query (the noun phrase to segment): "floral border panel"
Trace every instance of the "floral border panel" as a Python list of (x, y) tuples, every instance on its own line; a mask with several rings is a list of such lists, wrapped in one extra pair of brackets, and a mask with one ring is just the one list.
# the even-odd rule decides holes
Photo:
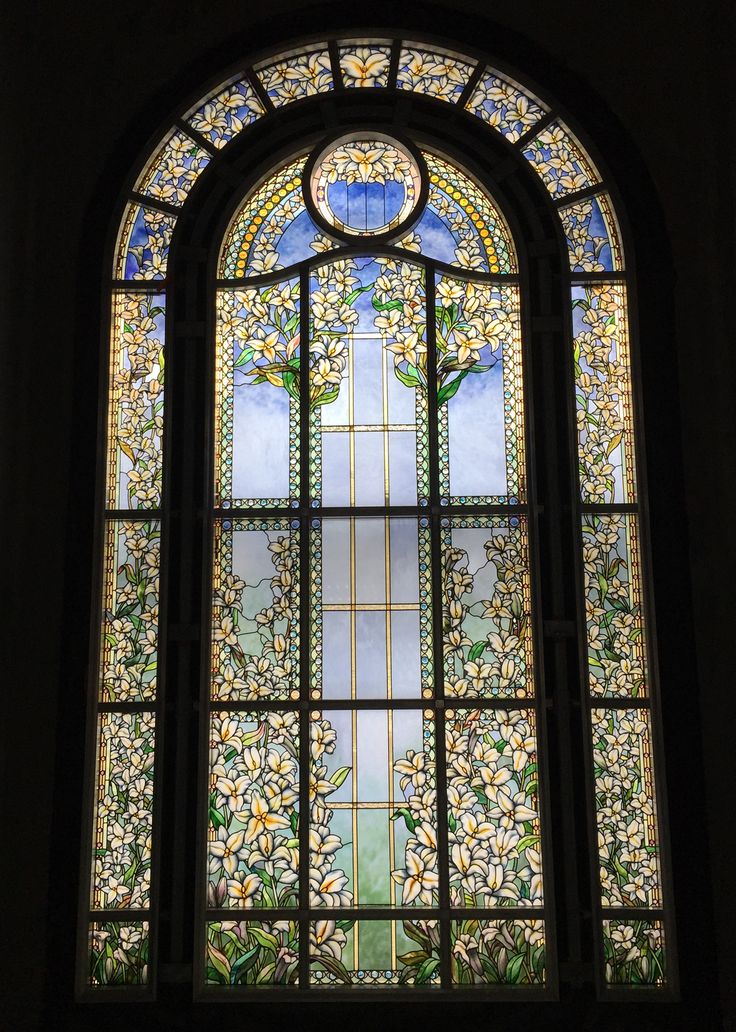
[(297, 985), (299, 961), (299, 926), (297, 920), (262, 921), (260, 920), (207, 922), (206, 930), (206, 964), (205, 985), (210, 986), (246, 985), (250, 986)]
[[(285, 506), (299, 499), (299, 470), (300, 302), (298, 277), (263, 287), (218, 291), (215, 365), (216, 391), (219, 402), (215, 407), (215, 505), (247, 508)], [(284, 476), (288, 475), (288, 497), (233, 497), (234, 462), (245, 455), (250, 443), (236, 436), (235, 391), (258, 386), (264, 392), (282, 391), (288, 405), (288, 439), (280, 441), (288, 469), (283, 470)], [(263, 426), (269, 425), (266, 411)]]
[(401, 48), (397, 77), (397, 88), (420, 93), (452, 103), (456, 103), (476, 67), (455, 55), (435, 50), (426, 49), (419, 45), (406, 43)]
[(134, 203), (128, 203), (119, 230), (114, 267), (115, 278), (146, 281), (166, 278), (170, 242), (177, 220), (176, 216)]
[(150, 948), (148, 921), (127, 920), (123, 922), (93, 922), (89, 928), (89, 985), (94, 988), (109, 986), (132, 985), (146, 985), (149, 980), (149, 958)]
[(552, 197), (561, 197), (593, 185), (599, 181), (599, 176), (579, 143), (563, 123), (558, 120), (550, 124), (531, 140), (523, 152), (532, 167), (542, 179)]
[(149, 712), (135, 713), (104, 712), (98, 715), (96, 768), (95, 773), (96, 797), (94, 810), (91, 909), (118, 909), (145, 908), (149, 905), (154, 765), (155, 714)]
[(344, 86), (348, 88), (384, 88), (388, 87), (391, 56), (391, 44), (383, 45), (373, 41), (363, 43), (350, 41), (350, 43), (340, 43), (338, 48), (339, 62)]
[(179, 129), (172, 131), (165, 139), (152, 160), (137, 181), (134, 190), (152, 198), (178, 207), (184, 204), (192, 187), (211, 160), (210, 154)]
[(633, 416), (626, 294), (626, 285), (618, 283), (595, 283), (572, 287), (576, 414), (578, 433), (578, 455), (582, 502), (594, 504), (632, 503), (636, 501)]
[(317, 987), (404, 985), (430, 987), (440, 984), (439, 922), (435, 920), (408, 921), (352, 920), (323, 920), (310, 923), (310, 983)]
[(299, 54), (279, 54), (277, 59), (256, 66), (255, 71), (264, 89), (276, 108), (304, 98), (333, 90), (334, 86), (328, 49), (317, 46), (313, 50)]
[(449, 872), (451, 906), (459, 908), (482, 908), (494, 906), (541, 907), (543, 903), (542, 860), (540, 838), (536, 721), (533, 709), (482, 710), (448, 710), (446, 727)]
[(132, 293), (114, 292), (112, 312), (108, 414), (107, 504), (109, 508), (155, 509), (160, 505), (162, 473), (162, 444), (164, 409), (165, 323), (165, 295), (161, 293)]
[(539, 100), (518, 85), (489, 70), (482, 77), (465, 105), (466, 110), (480, 118), (490, 126), (503, 134), (513, 144), (546, 114), (546, 109)]
[(648, 709), (599, 709), (591, 710), (595, 787), (602, 907), (660, 907), (662, 903), (659, 835), (652, 765), (651, 720)]
[(605, 971), (605, 979), (608, 985), (648, 985), (663, 986), (666, 981), (666, 950), (663, 921), (646, 920), (603, 920), (603, 936)]
[(604, 192), (584, 199), (558, 210), (567, 242), (571, 272), (588, 272), (619, 271), (624, 267), (619, 234), (609, 195)]
[[(215, 522), (213, 578), (212, 651), (212, 699), (219, 701), (284, 700), (299, 698), (299, 610), (300, 582), (298, 521), (278, 520), (225, 520)], [(249, 575), (248, 566), (257, 572)]]
[(298, 906), (299, 850), (299, 718), (296, 712), (216, 711), (211, 714), (207, 844), (207, 904), (209, 908), (291, 908)]
[(104, 582), (104, 617), (102, 629), (102, 647), (100, 700), (104, 702), (136, 702), (153, 699), (156, 693), (159, 639), (158, 632), (160, 541), (160, 521), (109, 521), (106, 526)]
[[(456, 518), (443, 522), (441, 533), (441, 551), (443, 590), (443, 647), (445, 666), (445, 696), (455, 698), (530, 697), (534, 695), (534, 675), (530, 577), (528, 547), (528, 524), (524, 517), (478, 517), (471, 519)], [(471, 562), (479, 564), (474, 572), (468, 569)]]
[(632, 514), (609, 514), (590, 512), (582, 517), (582, 535), (588, 656), (589, 688), (594, 696), (642, 697), (647, 695), (647, 661), (641, 593), (641, 582), (638, 528), (638, 518)]
[(264, 106), (255, 93), (249, 81), (241, 78), (233, 80), (209, 96), (184, 117), (191, 127), (210, 140), (213, 145), (219, 149), (223, 148), (246, 127), (256, 121), (265, 114)]
[(453, 985), (544, 985), (546, 978), (546, 952), (545, 925), (543, 920), (506, 920), (470, 919), (462, 921), (452, 921), (450, 927), (451, 969)]

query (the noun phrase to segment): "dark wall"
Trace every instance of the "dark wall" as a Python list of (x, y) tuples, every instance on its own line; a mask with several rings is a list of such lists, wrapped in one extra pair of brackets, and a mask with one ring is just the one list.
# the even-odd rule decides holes
[[(641, 302), (641, 346), (655, 580), (683, 1001), (611, 1015), (588, 1000), (569, 1007), (563, 1028), (736, 1028), (732, 871), (734, 693), (732, 672), (734, 460), (734, 350), (729, 313), (736, 291), (734, 279), (734, 16), (730, 5), (665, 2), (534, 2), (373, 3), (357, 16), (339, 4), (214, 2), (62, 4), (5, 0), (0, 31), (4, 43), (2, 120), (4, 196), (2, 395), (4, 487), (4, 625), (9, 631), (10, 674), (3, 678), (3, 889), (10, 890), (1, 978), (11, 993), (0, 1014), (0, 1029), (76, 1029), (108, 1022), (101, 1012), (75, 1009), (70, 1000), (72, 925), (75, 919), (81, 752), (93, 523), (101, 264), (111, 208), (149, 136), (183, 98), (248, 52), (294, 35), (361, 23), (442, 34), (520, 68), (572, 112), (598, 146), (619, 186), (634, 230)], [(156, 1017), (134, 1008), (139, 1027), (184, 1028), (193, 1021), (187, 1008)], [(539, 1028), (561, 1028), (562, 1012), (549, 1005), (533, 1012)], [(506, 1006), (493, 1013), (510, 1025), (518, 1013)], [(477, 1007), (466, 1018), (488, 1020)]]

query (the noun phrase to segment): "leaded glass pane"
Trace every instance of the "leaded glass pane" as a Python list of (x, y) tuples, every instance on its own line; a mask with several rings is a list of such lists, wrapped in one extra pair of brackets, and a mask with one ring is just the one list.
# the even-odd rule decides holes
[(456, 985), (530, 985), (545, 983), (546, 946), (544, 921), (539, 920), (480, 920), (451, 921), (452, 982)]
[(157, 293), (121, 293), (115, 293), (111, 331), (111, 356), (108, 422), (107, 503), (110, 508), (153, 509), (160, 505), (162, 474), (162, 458), (165, 309), (165, 295)]
[(492, 72), (486, 72), (481, 79), (466, 103), (466, 109), (482, 119), (505, 136), (513, 144), (544, 116), (546, 110), (540, 101), (518, 85)]
[(636, 501), (633, 444), (633, 424), (630, 361), (626, 307), (626, 287), (619, 283), (595, 283), (572, 288), (576, 403), (577, 413), (579, 465), (582, 501), (590, 503), (623, 503)]
[(290, 908), (298, 905), (299, 842), (298, 837), (299, 810), (298, 717), (295, 712), (231, 712), (223, 710), (211, 714), (210, 738), (207, 903), (211, 908)]
[(299, 927), (297, 920), (263, 921), (262, 920), (208, 922), (206, 932), (206, 968), (205, 981), (207, 986), (255, 986), (298, 985)]
[(220, 150), (246, 127), (254, 122), (264, 114), (264, 108), (247, 79), (235, 79), (209, 97), (187, 115), (186, 119), (192, 127), (208, 139)]
[(159, 151), (138, 180), (135, 189), (139, 192), (154, 199), (176, 206), (183, 205), (194, 183), (210, 162), (210, 155), (181, 130), (175, 130), (164, 140)]
[(334, 86), (329, 55), (326, 49), (317, 49), (301, 54), (281, 54), (275, 61), (257, 66), (256, 72), (269, 98), (276, 108), (294, 101), (332, 90)]
[(595, 196), (583, 199), (570, 206), (561, 208), (559, 212), (567, 242), (571, 272), (589, 272), (618, 271), (624, 267), (618, 231), (608, 193), (601, 193)]
[(388, 258), (353, 258), (320, 266), (312, 276), (310, 296), (310, 493), (325, 505), (360, 505), (417, 504), (417, 493), (428, 495), (426, 380), (426, 323), (424, 274), (420, 266)]
[(533, 662), (527, 519), (513, 516), (446, 520), (441, 532), (443, 595), (443, 640), (445, 671), (445, 695), (455, 697), (528, 697), (534, 694)]
[(370, 905), (393, 906), (436, 906), (438, 889), (434, 768), (434, 731), (431, 711), (403, 710), (329, 710), (312, 712), (310, 727), (312, 758), (311, 764), (310, 897), (311, 906), (334, 908)]
[(442, 276), (436, 279), (436, 357), (440, 463), (440, 489), (444, 497), (461, 504), (523, 502), (526, 492), (523, 451), (524, 421), (518, 287), (512, 285), (482, 284)]
[(299, 483), (298, 451), (300, 434), (299, 430), (300, 304), (298, 278), (263, 287), (219, 292), (216, 353), (215, 472), (215, 496), (217, 504), (247, 507), (285, 506), (298, 499)]
[(344, 87), (384, 87), (388, 86), (391, 52), (391, 45), (382, 45), (372, 41), (368, 43), (354, 43), (339, 46), (339, 60)]
[(93, 922), (89, 928), (89, 965), (88, 982), (92, 987), (134, 985), (145, 985), (149, 980), (149, 957), (150, 949), (148, 921), (127, 920), (122, 922)]
[(542, 861), (540, 839), (536, 721), (534, 710), (482, 710), (448, 710), (446, 729), (447, 764), (448, 836), (451, 905), (458, 908), (467, 907), (541, 906), (543, 902)]
[(637, 516), (630, 514), (611, 514), (591, 512), (583, 516), (582, 533), (587, 630), (589, 685), (593, 696), (641, 697), (647, 694), (646, 648), (641, 603), (641, 579)]
[(605, 971), (606, 982), (610, 985), (664, 985), (666, 981), (666, 967), (664, 925), (662, 921), (642, 920), (603, 920)]
[(155, 698), (158, 663), (158, 620), (159, 598), (160, 521), (109, 521), (106, 528), (104, 579), (104, 620), (102, 630), (102, 648), (100, 700), (104, 702), (136, 702)]
[(652, 766), (651, 721), (648, 709), (596, 709), (591, 712), (602, 902), (604, 907), (658, 907), (662, 904), (658, 830)]
[(145, 280), (163, 279), (166, 275), (169, 247), (173, 230), (176, 224), (176, 216), (130, 202), (126, 207), (119, 234), (116, 254), (114, 274), (118, 279)]
[(524, 154), (544, 182), (552, 197), (561, 197), (591, 186), (599, 181), (598, 175), (578, 142), (561, 121), (555, 121), (533, 138), (524, 150)]
[(93, 909), (141, 909), (149, 905), (154, 759), (154, 737), (155, 717), (153, 713), (104, 713), (98, 715), (96, 771), (95, 775), (96, 795), (94, 825), (91, 896), (90, 904)]
[(397, 88), (426, 94), (432, 97), (453, 103), (458, 101), (474, 67), (457, 56), (444, 51), (425, 49), (421, 45), (407, 44), (400, 53), (397, 81)]
[(212, 698), (229, 701), (297, 698), (299, 693), (299, 530), (287, 520), (219, 520), (215, 526), (215, 555), (213, 585), (212, 650)]
[(439, 923), (435, 921), (403, 921), (358, 920), (326, 921), (314, 921), (310, 926), (310, 980), (314, 986), (380, 986), (403, 985), (426, 986), (439, 985)]

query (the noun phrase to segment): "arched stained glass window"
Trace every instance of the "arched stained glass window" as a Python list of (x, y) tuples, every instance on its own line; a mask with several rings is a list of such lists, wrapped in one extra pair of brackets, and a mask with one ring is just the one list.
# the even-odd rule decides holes
[[(336, 40), (258, 62), (184, 113), (144, 167), (125, 205), (114, 263), (101, 629), (91, 723), (90, 827), (85, 873), (83, 991), (151, 992), (159, 964), (192, 963), (197, 994), (386, 992), (555, 995), (560, 975), (558, 935), (564, 943), (563, 965), (588, 965), (602, 993), (648, 986), (659, 995), (674, 983), (666, 866), (661, 847), (662, 804), (654, 773), (657, 733), (645, 597), (623, 246), (609, 188), (563, 119), (533, 93), (475, 59), (426, 44), (394, 40)], [(554, 886), (575, 881), (574, 853), (588, 834), (589, 902), (596, 919), (559, 917)], [(288, 142), (249, 158), (247, 133), (295, 105)], [(591, 800), (587, 833), (562, 812), (575, 795)], [(574, 410), (575, 454), (565, 455), (565, 422)], [(488, 143), (496, 162), (469, 153), (474, 138)], [(338, 117), (318, 105), (326, 92), (341, 106)], [(174, 886), (161, 922), (162, 879)], [(443, 120), (451, 104), (460, 116), (454, 131)], [(414, 94), (416, 117), (406, 116), (405, 92)], [(198, 768), (189, 744), (200, 740)]]

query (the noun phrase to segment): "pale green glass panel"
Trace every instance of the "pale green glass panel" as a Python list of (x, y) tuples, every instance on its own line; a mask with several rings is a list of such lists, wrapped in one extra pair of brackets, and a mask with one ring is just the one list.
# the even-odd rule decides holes
[(556, 120), (543, 130), (529, 142), (523, 153), (538, 174), (553, 197), (560, 197), (576, 192), (599, 182), (599, 175), (577, 140), (562, 122)]
[(91, 894), (91, 909), (145, 909), (149, 904), (154, 766), (154, 743), (155, 715), (151, 713), (105, 713), (98, 714)]
[(603, 920), (603, 939), (606, 982), (610, 985), (636, 986), (641, 985), (663, 986), (666, 982), (666, 954), (663, 922), (649, 919), (637, 920)]
[(533, 710), (448, 710), (446, 729), (450, 904), (455, 907), (523, 906), (538, 907), (543, 903), (542, 861), (540, 839), (536, 722)]
[(153, 509), (160, 505), (162, 480), (162, 444), (164, 409), (164, 373), (165, 295), (157, 293), (117, 293), (113, 294), (108, 415), (107, 507), (112, 508)]
[(137, 181), (134, 189), (138, 192), (155, 199), (176, 206), (183, 205), (192, 187), (211, 160), (210, 155), (182, 131), (177, 129), (170, 132), (164, 140), (153, 158)]
[(504, 78), (494, 72), (489, 71), (483, 75), (466, 104), (466, 110), (479, 117), (493, 128), (500, 132), (511, 142), (515, 142), (544, 116), (546, 109), (540, 100), (512, 81)]
[(452, 981), (454, 985), (466, 986), (473, 985), (543, 985), (546, 979), (546, 945), (544, 920), (480, 920), (452, 921), (450, 927)]
[(657, 907), (662, 905), (659, 835), (652, 766), (651, 717), (647, 709), (593, 709), (591, 713), (595, 786), (602, 903), (604, 907)]
[(618, 229), (609, 194), (603, 193), (583, 199), (572, 205), (558, 209), (567, 241), (570, 269), (574, 272), (589, 272), (618, 271), (624, 267)]
[(635, 466), (630, 358), (625, 285), (620, 283), (593, 283), (572, 288), (572, 307), (574, 342), (575, 384), (579, 470), (582, 501), (589, 503), (628, 503), (636, 500)]
[(310, 493), (325, 505), (366, 505), (417, 504), (417, 491), (428, 495), (428, 442), (426, 384), (426, 322), (423, 273), (419, 265), (387, 258), (353, 258), (319, 267), (312, 277), (310, 300)]
[(436, 906), (438, 886), (434, 770), (434, 736), (431, 712), (414, 710), (362, 711), (337, 710), (312, 713), (311, 733), (314, 780), (310, 832), (310, 900), (314, 907), (385, 906)]
[(131, 920), (122, 922), (96, 922), (89, 925), (89, 971), (88, 982), (91, 987), (146, 985), (149, 980), (149, 963), (150, 947), (148, 922)]
[(432, 695), (431, 612), (429, 597), (431, 588), (429, 527), (411, 518), (368, 517), (356, 520), (329, 518), (312, 527), (310, 545), (312, 556), (312, 698), (336, 699), (359, 698), (418, 698)]
[(441, 494), (455, 504), (514, 503), (525, 500), (524, 418), (519, 288), (514, 285), (479, 284), (439, 275), (436, 288), (437, 396), (438, 401), (440, 484)]
[(513, 516), (447, 520), (441, 530), (445, 683), (445, 695), (455, 697), (530, 697), (534, 695), (534, 673), (527, 519)]
[(219, 505), (248, 508), (295, 504), (299, 495), (299, 461), (300, 303), (298, 278), (258, 288), (219, 291), (217, 299), (215, 442), (215, 503)]
[(211, 719), (207, 843), (207, 905), (211, 908), (293, 907), (297, 905), (299, 857), (298, 826), (299, 814), (298, 717), (295, 712), (221, 712), (213, 712)]
[(225, 146), (246, 127), (260, 118), (265, 112), (264, 108), (248, 80), (240, 78), (231, 81), (209, 96), (187, 115), (186, 119), (193, 128), (208, 139), (216, 147), (220, 149)]
[(142, 280), (161, 279), (166, 276), (169, 247), (176, 221), (176, 216), (130, 202), (126, 207), (119, 231), (114, 268), (114, 276), (119, 279)]
[(638, 534), (638, 518), (631, 514), (586, 513), (582, 519), (582, 539), (584, 568), (588, 666), (590, 691), (595, 696), (643, 697), (647, 694), (647, 661), (642, 609), (640, 557)]
[(371, 41), (364, 43), (359, 42), (339, 46), (338, 50), (340, 67), (344, 86), (351, 88), (384, 88), (388, 85), (391, 53), (390, 44), (382, 45), (377, 42)]
[(439, 985), (439, 922), (433, 920), (413, 921), (340, 920), (312, 922), (310, 926), (310, 983), (320, 987), (359, 986), (425, 986)]
[(157, 686), (160, 541), (160, 521), (108, 521), (105, 530), (104, 589), (104, 618), (102, 627), (100, 700), (104, 702), (136, 702), (154, 698)]
[(255, 70), (262, 85), (275, 107), (281, 107), (294, 101), (330, 91), (334, 88), (329, 55), (326, 48), (318, 48), (305, 53), (281, 54), (275, 61), (258, 65)]
[(449, 52), (425, 48), (420, 45), (406, 44), (401, 50), (397, 78), (397, 88), (412, 91), (453, 103), (457, 102), (474, 69), (474, 65)]
[(213, 698), (221, 700), (293, 699), (299, 696), (299, 529), (286, 520), (224, 520), (215, 523), (213, 587), (212, 652)]
[(299, 938), (299, 926), (297, 920), (284, 920), (267, 922), (251, 920), (208, 922), (206, 928), (206, 968), (205, 981), (208, 986), (281, 986), (298, 984)]

